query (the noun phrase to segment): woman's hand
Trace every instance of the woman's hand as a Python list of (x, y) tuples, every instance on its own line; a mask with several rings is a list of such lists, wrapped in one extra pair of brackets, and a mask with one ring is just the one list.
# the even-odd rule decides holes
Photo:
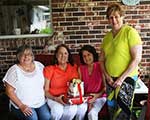
[(57, 97), (54, 97), (54, 100), (64, 105), (67, 103), (64, 103), (63, 99), (64, 95), (61, 95)]
[(108, 84), (112, 87), (115, 87), (113, 86), (114, 82), (112, 78), (110, 77), (112, 76), (107, 75), (105, 76)]
[(25, 116), (31, 116), (32, 114), (32, 109), (26, 105), (22, 104), (23, 105), (19, 106), (20, 110), (22, 111)]
[(117, 80), (113, 83), (113, 87), (116, 88), (121, 86), (123, 82), (124, 78), (123, 80), (120, 76), (118, 79), (117, 77)]
[(99, 97), (99, 93), (92, 93), (89, 95), (93, 97), (87, 102), (90, 103), (90, 104), (94, 102), (95, 102), (95, 100)]
[(22, 103), (18, 97), (17, 97), (15, 92), (15, 88), (7, 83), (5, 83), (6, 87), (6, 93), (13, 102), (14, 100), (14, 102), (19, 108), (25, 116), (29, 116), (32, 115), (32, 109)]
[(90, 93), (92, 94), (88, 94), (93, 97), (88, 101), (88, 111), (90, 111), (92, 109), (93, 105), (93, 104), (98, 97), (100, 96), (99, 93), (94, 94), (96, 93), (94, 93)]

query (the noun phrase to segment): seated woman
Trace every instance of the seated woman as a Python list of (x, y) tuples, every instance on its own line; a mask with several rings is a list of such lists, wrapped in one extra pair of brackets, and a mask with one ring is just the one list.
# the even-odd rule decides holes
[(6, 87), (6, 92), (10, 99), (11, 107), (11, 111), (16, 115), (18, 119), (25, 120), (50, 120), (50, 114), (49, 109), (45, 101), (44, 90), (44, 82), (43, 69), (44, 67), (40, 62), (34, 61), (34, 56), (31, 47), (27, 45), (22, 45), (24, 46), (20, 46), (17, 51), (17, 64), (16, 64), (11, 67), (10, 67), (5, 76), (3, 79), (4, 82)]
[(88, 119), (91, 120), (98, 120), (98, 114), (100, 110), (101, 110), (104, 105), (106, 101), (106, 97), (105, 90), (106, 89), (105, 84), (104, 77), (100, 67), (100, 65), (98, 61), (98, 54), (96, 52), (95, 48), (89, 45), (86, 45), (82, 47), (79, 53), (80, 57), (80, 62), (81, 60), (82, 66), (81, 64), (78, 70), (79, 71), (79, 75), (80, 79), (84, 81), (84, 90), (85, 94), (92, 96), (92, 98), (88, 103)]
[(68, 86), (68, 82), (69, 82), (74, 78), (78, 78), (77, 66), (73, 64), (73, 60), (70, 52), (67, 46), (63, 44), (62, 44), (58, 46), (57, 47), (54, 54), (54, 61), (53, 65), (48, 66), (44, 68), (44, 74), (46, 82), (45, 83), (45, 93), (48, 99), (48, 104), (51, 110), (51, 116), (52, 120), (72, 120), (76, 115), (76, 119), (81, 120), (83, 120), (86, 112), (87, 110), (87, 106), (84, 104), (78, 105), (80, 107), (80, 111), (77, 112), (77, 105), (74, 105), (66, 104), (63, 100), (63, 98), (66, 94), (67, 96)]

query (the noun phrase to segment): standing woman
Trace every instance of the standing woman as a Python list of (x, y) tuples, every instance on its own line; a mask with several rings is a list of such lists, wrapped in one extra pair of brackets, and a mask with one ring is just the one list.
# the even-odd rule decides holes
[(82, 66), (81, 64), (78, 70), (79, 74), (81, 80), (84, 81), (84, 91), (86, 95), (88, 95), (92, 96), (92, 98), (88, 103), (88, 119), (91, 120), (98, 120), (98, 114), (104, 105), (106, 101), (106, 97), (105, 90), (106, 90), (104, 78), (103, 74), (100, 67), (100, 63), (98, 61), (98, 55), (94, 47), (93, 47), (89, 45), (86, 45), (82, 47), (79, 53), (80, 57), (80, 62), (81, 60)]
[(11, 111), (16, 115), (18, 119), (25, 120), (50, 120), (50, 114), (49, 109), (45, 101), (44, 88), (44, 82), (43, 69), (44, 67), (40, 62), (34, 61), (34, 57), (33, 52), (31, 47), (27, 45), (22, 45), (24, 46), (20, 46), (17, 51), (17, 64), (16, 64), (11, 67), (10, 67), (5, 76), (3, 79), (4, 82), (6, 87), (6, 92), (10, 99), (11, 107)]
[(69, 82), (74, 78), (78, 78), (77, 65), (74, 64), (73, 61), (70, 51), (66, 45), (62, 44), (61, 44), (57, 46), (57, 47), (54, 54), (54, 61), (53, 65), (48, 66), (44, 68), (44, 73), (46, 82), (45, 83), (45, 92), (48, 99), (48, 104), (51, 110), (51, 116), (52, 120), (72, 120), (76, 115), (76, 119), (79, 120), (84, 120), (84, 117), (87, 110), (87, 106), (83, 104), (79, 105), (78, 105), (81, 111), (82, 112), (77, 112), (77, 105), (72, 105), (64, 103), (63, 98), (66, 94), (67, 96), (68, 86), (68, 82)]
[[(120, 119), (129, 120), (131, 115), (132, 114), (128, 114), (122, 110), (119, 105), (117, 99), (114, 94), (113, 95), (115, 89), (115, 91), (116, 96), (120, 91), (120, 87), (124, 82), (125, 79), (129, 78), (131, 83), (132, 82), (136, 83), (134, 82), (137, 80), (138, 72), (138, 65), (141, 60), (142, 52), (142, 42), (140, 37), (138, 33), (135, 29), (130, 26), (126, 24), (123, 24), (123, 19), (124, 15), (123, 10), (119, 4), (115, 3), (114, 3), (109, 6), (108, 7), (106, 12), (108, 21), (110, 24), (112, 28), (105, 36), (102, 43), (101, 50), (101, 57), (102, 68), (105, 75), (108, 87), (108, 104), (111, 117), (109, 118), (113, 118), (115, 120), (122, 120)], [(132, 104), (133, 98), (133, 96), (130, 96), (132, 99), (129, 106), (130, 112), (131, 113)], [(123, 118), (121, 118), (122, 114), (124, 114)], [(133, 93), (134, 90), (131, 92)], [(134, 89), (134, 85), (133, 88)]]

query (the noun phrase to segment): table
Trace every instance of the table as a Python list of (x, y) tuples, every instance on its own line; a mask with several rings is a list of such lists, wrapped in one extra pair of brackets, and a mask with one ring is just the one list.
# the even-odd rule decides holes
[(142, 80), (138, 79), (137, 84), (136, 82), (135, 92), (134, 90), (135, 95), (133, 105), (133, 107), (140, 107), (138, 108), (142, 107), (140, 103), (140, 101), (145, 100), (147, 99), (148, 93), (148, 88), (147, 87)]
[(137, 84), (136, 82), (135, 92), (134, 90), (135, 95), (133, 103), (132, 116), (133, 114), (136, 119), (139, 117), (139, 114), (135, 114), (139, 111), (141, 112), (142, 106), (140, 103), (140, 101), (145, 100), (147, 99), (148, 95), (148, 88), (147, 87), (142, 80), (138, 79)]
[(148, 88), (147, 87), (142, 80), (138, 79), (136, 85), (134, 93), (137, 94), (148, 94)]

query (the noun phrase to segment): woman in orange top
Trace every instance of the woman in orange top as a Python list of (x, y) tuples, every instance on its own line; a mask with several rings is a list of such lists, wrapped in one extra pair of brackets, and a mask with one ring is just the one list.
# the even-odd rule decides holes
[[(44, 75), (46, 80), (45, 85), (45, 92), (46, 96), (48, 99), (48, 104), (51, 110), (51, 116), (52, 120), (60, 120), (58, 119), (65, 120), (71, 120), (76, 116), (77, 119), (80, 120), (84, 119), (85, 114), (87, 110), (87, 106), (84, 104), (79, 105), (81, 113), (77, 111), (77, 105), (71, 105), (64, 103), (63, 98), (63, 96), (67, 94), (68, 86), (68, 82), (74, 78), (78, 78), (77, 66), (73, 64), (73, 60), (69, 50), (67, 46), (63, 44), (60, 44), (56, 49), (54, 56), (54, 61), (53, 65), (52, 65), (45, 67), (44, 71)], [(84, 110), (81, 110), (82, 109)]]

